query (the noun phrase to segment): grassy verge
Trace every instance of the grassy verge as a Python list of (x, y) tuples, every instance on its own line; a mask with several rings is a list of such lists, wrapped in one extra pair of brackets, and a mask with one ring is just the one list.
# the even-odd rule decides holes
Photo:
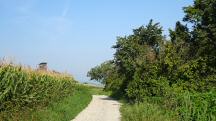
[(78, 85), (73, 95), (67, 97), (58, 102), (51, 102), (51, 103), (48, 107), (42, 108), (37, 108), (37, 110), (32, 110), (20, 111), (16, 116), (11, 119), (11, 121), (17, 121), (15, 120), (24, 121), (69, 121), (76, 117), (80, 111), (81, 112), (87, 105), (88, 105), (92, 98), (92, 94), (105, 94), (105, 93), (101, 88), (93, 87)]
[(174, 113), (173, 112), (161, 109), (158, 105), (151, 104), (146, 102), (142, 102), (144, 103), (136, 104), (132, 104), (134, 105), (128, 104), (125, 103), (121, 108), (122, 120), (123, 121), (175, 121), (176, 118)]
[(127, 103), (123, 103), (125, 104), (121, 107), (122, 117), (122, 121), (215, 121), (216, 119), (216, 102), (214, 96), (215, 98), (215, 91), (212, 91), (204, 93), (199, 93), (185, 92), (181, 94), (173, 96), (175, 98), (161, 97), (146, 97), (144, 102), (137, 104), (130, 105)]
[(80, 86), (75, 92), (72, 96), (67, 97), (61, 101), (56, 103), (51, 104), (49, 107), (42, 110), (37, 111), (33, 113), (32, 118), (33, 116), (33, 120), (40, 121), (69, 121), (72, 119), (88, 105), (91, 100), (92, 97), (90, 92), (88, 88), (83, 86)]

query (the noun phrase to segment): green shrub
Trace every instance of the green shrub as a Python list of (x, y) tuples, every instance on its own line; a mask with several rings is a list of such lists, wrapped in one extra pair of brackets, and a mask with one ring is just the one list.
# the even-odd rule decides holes
[(167, 94), (169, 87), (168, 81), (164, 78), (161, 78), (157, 80), (153, 79), (149, 79), (143, 80), (141, 79), (137, 76), (135, 76), (134, 80), (131, 81), (128, 86), (127, 91), (127, 95), (129, 98), (138, 102), (142, 101), (146, 98), (144, 97), (151, 96), (149, 97), (154, 96), (152, 97), (157, 96), (165, 96)]

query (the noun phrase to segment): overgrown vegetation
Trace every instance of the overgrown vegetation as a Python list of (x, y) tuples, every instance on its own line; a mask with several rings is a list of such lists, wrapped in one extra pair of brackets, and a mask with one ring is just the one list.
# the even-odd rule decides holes
[(61, 74), (50, 72), (38, 71), (11, 64), (1, 64), (0, 67), (0, 120), (2, 120), (6, 121), (11, 118), (16, 116), (20, 111), (30, 110), (39, 107), (44, 107), (49, 106), (50, 102), (54, 102), (64, 98), (68, 96), (72, 95), (75, 89), (75, 80), (70, 76), (65, 74)]
[(56, 102), (51, 101), (49, 105), (46, 107), (40, 107), (33, 110), (29, 110), (21, 111), (18, 112), (19, 115), (16, 117), (12, 117), (12, 121), (16, 120), (23, 121), (69, 121), (73, 119), (88, 105), (92, 98), (91, 88), (84, 86), (80, 85), (76, 85), (75, 90), (72, 95), (66, 97)]
[(79, 84), (69, 75), (46, 71), (35, 70), (21, 66), (18, 66), (13, 64), (1, 63), (0, 68), (0, 121), (61, 121), (67, 121), (71, 120), (88, 105), (92, 98), (92, 94), (111, 94), (108, 92), (104, 92), (102, 88), (85, 85)]
[(135, 105), (129, 104), (124, 104), (122, 108), (121, 106), (122, 117), (121, 121), (174, 121), (176, 120), (176, 116), (175, 112), (164, 110), (166, 109), (163, 109), (158, 105), (146, 102), (142, 102), (144, 103), (134, 104)]
[[(159, 114), (163, 120), (210, 121), (216, 120), (216, 103), (215, 99), (216, 93), (216, 31), (216, 0), (195, 0), (193, 5), (184, 8), (185, 16), (183, 19), (184, 23), (178, 21), (176, 24), (175, 29), (170, 31), (169, 39), (164, 37), (162, 34), (162, 28), (158, 23), (154, 23), (152, 19), (146, 26), (142, 26), (133, 30), (133, 34), (123, 37), (117, 37), (117, 43), (112, 47), (117, 50), (114, 55), (114, 59), (106, 62), (90, 70), (88, 76), (104, 84), (106, 90), (111, 90), (114, 95), (125, 97), (129, 102), (135, 104), (127, 110), (123, 107), (122, 111), (123, 115), (123, 120), (128, 120), (132, 121), (155, 120), (154, 116), (158, 117)], [(158, 114), (150, 114), (153, 117), (149, 118), (149, 110)], [(164, 115), (164, 112), (175, 112), (169, 114), (171, 116)], [(191, 25), (190, 29), (187, 25)]]

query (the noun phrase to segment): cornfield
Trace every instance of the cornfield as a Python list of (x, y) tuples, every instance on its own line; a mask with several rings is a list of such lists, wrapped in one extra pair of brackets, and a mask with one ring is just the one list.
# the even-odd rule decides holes
[(57, 100), (69, 95), (73, 93), (76, 81), (70, 76), (65, 74), (60, 74), (52, 72), (47, 72), (35, 70), (11, 64), (1, 64), (0, 67), (0, 113), (5, 112), (9, 112), (12, 110), (18, 110), (23, 109), (27, 107), (32, 108), (38, 105), (47, 105), (52, 100)]

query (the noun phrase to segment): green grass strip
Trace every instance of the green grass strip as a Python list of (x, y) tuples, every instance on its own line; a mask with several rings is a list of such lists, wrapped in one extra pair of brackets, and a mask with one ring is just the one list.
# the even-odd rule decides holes
[(73, 95), (67, 97), (58, 102), (53, 102), (47, 107), (31, 111), (21, 112), (15, 117), (14, 116), (12, 120), (29, 121), (69, 121), (76, 117), (84, 108), (88, 105), (92, 98), (92, 95), (89, 87), (81, 86), (79, 86), (75, 91)]

